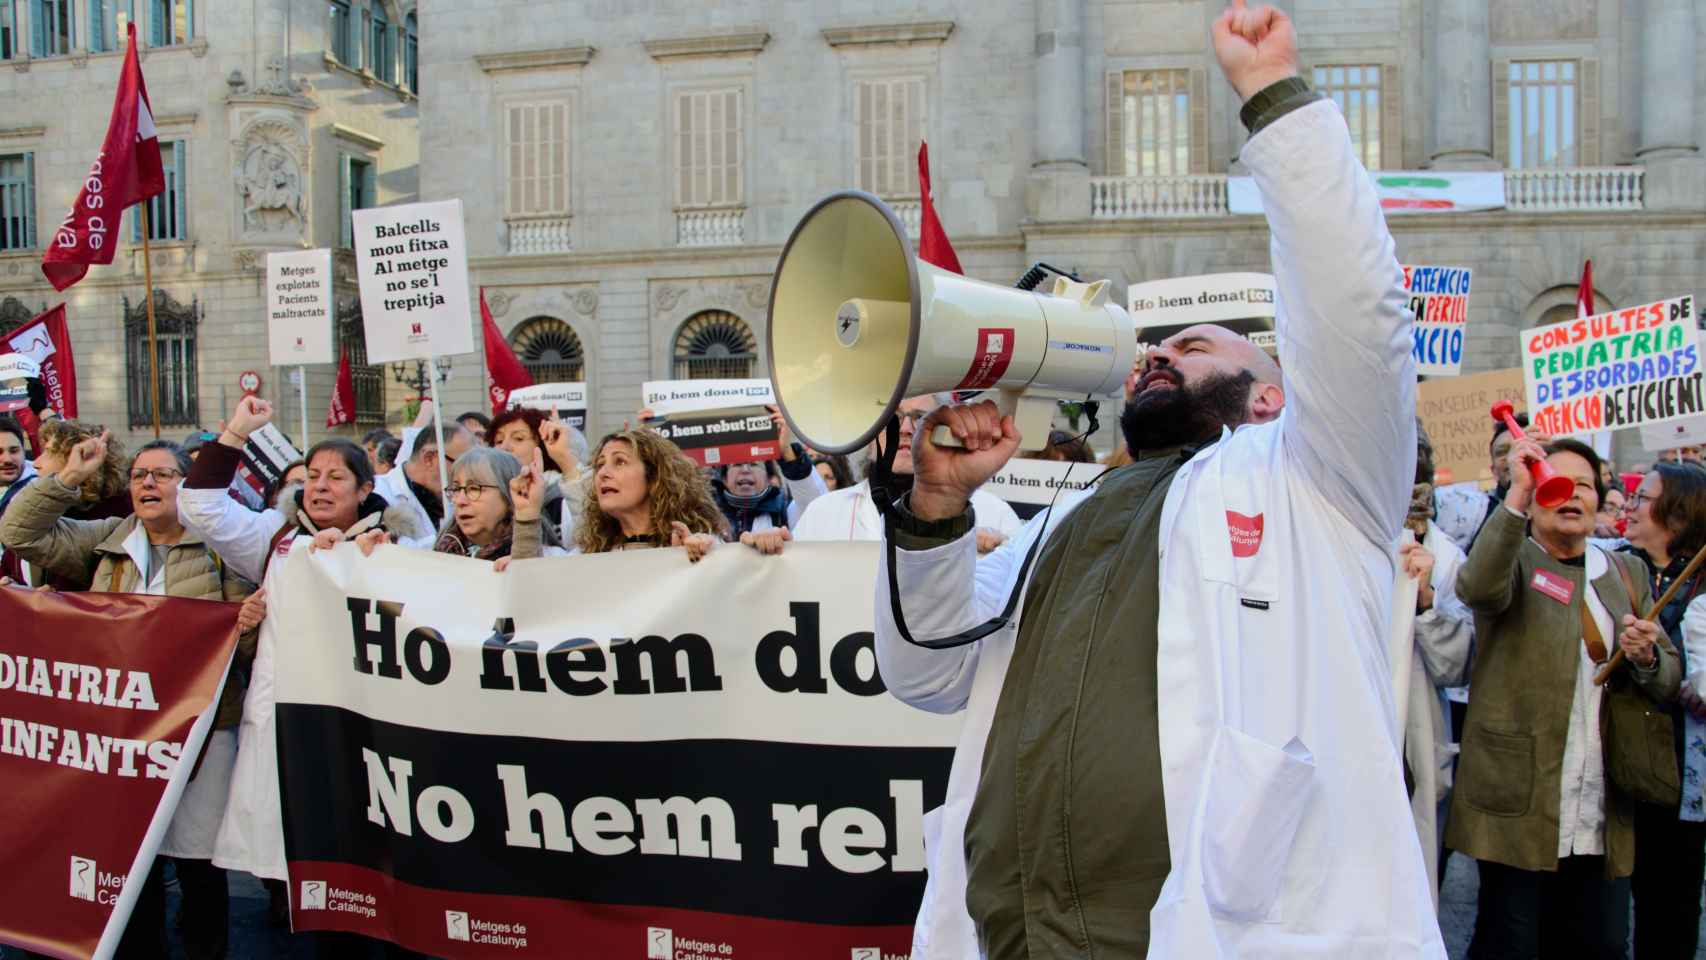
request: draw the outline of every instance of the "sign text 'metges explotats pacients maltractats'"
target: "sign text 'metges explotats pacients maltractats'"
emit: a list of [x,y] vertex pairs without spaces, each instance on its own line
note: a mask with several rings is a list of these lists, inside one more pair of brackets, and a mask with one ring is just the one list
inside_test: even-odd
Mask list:
[[1520,338],[1531,428],[1550,435],[1561,436],[1650,425],[1706,413],[1706,393],[1702,384],[1701,354],[1692,296],[1684,296],[1520,332]]
[[[440,957],[643,957],[661,939],[673,945],[663,956],[750,960],[906,953],[925,878],[925,812],[942,803],[960,718],[920,712],[889,696],[874,659],[872,596],[877,543],[801,543],[780,559],[727,548],[689,565],[678,549],[548,558],[498,573],[472,571],[462,558],[393,548],[364,560],[349,546],[311,554],[300,542],[279,569],[276,589],[293,602],[273,611],[281,634],[301,639],[277,660],[278,757],[295,930],[354,931]],[[561,603],[565,582],[577,583],[585,602]]]
[[327,249],[310,250],[268,254],[266,265],[266,288],[270,363],[275,366],[291,366],[330,363],[336,360],[332,330],[332,288],[331,251]]
[[645,424],[673,442],[703,467],[775,459],[781,455],[778,430],[764,405],[775,403],[771,381],[758,379],[709,380],[649,381],[642,385],[643,406],[655,416]]

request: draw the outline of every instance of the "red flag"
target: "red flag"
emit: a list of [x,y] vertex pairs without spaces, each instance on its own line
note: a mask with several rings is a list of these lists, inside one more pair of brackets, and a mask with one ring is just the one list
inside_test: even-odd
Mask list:
[[933,265],[957,274],[963,274],[963,270],[935,212],[931,198],[927,148],[927,144],[921,142],[918,158],[921,201],[920,236],[918,246],[918,257]]
[[125,208],[164,192],[164,180],[157,133],[138,60],[134,24],[128,24],[128,48],[121,70],[116,98],[104,142],[67,217],[56,230],[42,264],[42,272],[56,290],[63,291],[83,278],[90,264],[111,264],[116,251],[118,231]]
[[77,418],[76,373],[71,340],[67,325],[65,307],[62,303],[36,317],[0,340],[0,353],[15,352],[27,356],[39,365],[49,404],[65,419]]
[[346,347],[342,352],[336,380],[329,404],[326,422],[327,428],[355,422],[355,408],[356,402],[353,384],[353,377]]
[[1595,312],[1594,306],[1595,302],[1593,288],[1591,259],[1584,261],[1578,289],[1577,300],[1577,317],[1582,318],[1592,316]]
[[480,291],[480,305],[487,371],[488,392],[492,403],[493,415],[500,413],[506,405],[509,393],[514,390],[533,385],[533,381],[526,369],[518,360],[497,326],[487,305],[482,287]]

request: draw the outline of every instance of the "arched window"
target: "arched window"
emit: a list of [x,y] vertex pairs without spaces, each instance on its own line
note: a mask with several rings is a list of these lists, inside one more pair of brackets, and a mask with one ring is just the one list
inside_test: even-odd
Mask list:
[[417,15],[413,11],[405,17],[405,29],[403,53],[404,61],[404,82],[408,90],[414,93],[419,93],[418,34]]
[[750,379],[756,359],[756,338],[743,320],[727,311],[709,310],[697,313],[687,319],[677,333],[674,348],[674,378],[679,379]]
[[1545,310],[1542,314],[1539,321],[1539,326],[1545,326],[1576,319],[1578,311],[1576,305],[1572,303],[1555,305]]
[[348,351],[355,397],[355,426],[359,432],[384,426],[385,416],[384,391],[384,367],[368,363],[363,318],[359,299],[353,298],[338,306],[336,331],[340,356],[344,350]]
[[524,321],[511,333],[510,342],[517,356],[536,384],[584,382],[585,366],[583,349],[577,334],[566,322],[547,316],[537,316]]
[[[161,425],[195,426],[200,424],[198,401],[198,365],[196,336],[200,315],[199,302],[195,300],[186,308],[161,289],[154,290],[155,338],[159,388],[159,421]],[[152,390],[153,365],[149,362],[147,302],[132,303],[126,295],[123,300],[123,319],[126,334],[129,426],[134,429],[153,423]]]

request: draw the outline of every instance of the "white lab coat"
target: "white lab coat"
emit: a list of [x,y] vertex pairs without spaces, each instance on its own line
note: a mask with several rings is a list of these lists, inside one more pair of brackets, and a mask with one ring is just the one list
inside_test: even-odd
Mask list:
[[[833,541],[873,541],[882,539],[883,526],[881,517],[870,495],[868,480],[853,486],[825,493],[812,500],[797,520],[791,533],[794,540]],[[1021,529],[1023,524],[1007,503],[981,489],[974,492],[971,502],[979,527],[994,530],[1009,538]]]
[[415,516],[418,529],[428,532],[422,537],[399,537],[397,543],[402,546],[419,549],[433,550],[438,535],[437,530],[426,510],[408,483],[403,464],[399,463],[396,468],[382,476],[375,476],[373,491],[386,500],[391,509],[405,509]]
[[[1278,346],[1285,377],[1286,408],[1277,420],[1230,431],[1179,469],[1167,493],[1160,527],[1159,738],[1172,870],[1152,911],[1149,957],[1163,958],[1270,957],[1444,958],[1444,950],[1404,786],[1386,643],[1397,536],[1411,499],[1415,445],[1411,325],[1393,245],[1371,182],[1354,157],[1342,116],[1330,102],[1317,102],[1287,115],[1251,139],[1242,153],[1263,196],[1278,287]],[[928,637],[963,630],[999,612],[1041,520],[1035,517],[1022,533],[979,562],[971,535],[933,550],[900,552],[900,580],[913,634]],[[942,712],[968,708],[967,729],[990,724],[1015,627],[968,647],[931,652],[900,640],[888,609],[886,572],[879,570],[876,606],[878,664],[891,691],[907,702]],[[970,807],[980,758],[955,756],[944,820]],[[922,932],[930,956],[975,957],[976,944],[938,912],[944,926]],[[1234,557],[1228,513],[1263,519],[1254,556]],[[1054,510],[1051,528],[1088,494],[1079,493]]]

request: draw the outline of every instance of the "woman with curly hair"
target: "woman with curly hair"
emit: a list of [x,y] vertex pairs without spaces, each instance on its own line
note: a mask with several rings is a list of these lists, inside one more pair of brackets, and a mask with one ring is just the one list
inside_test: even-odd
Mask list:
[[590,554],[629,549],[674,546],[686,547],[690,560],[697,562],[723,536],[727,523],[713,500],[711,488],[698,469],[672,442],[651,430],[640,429],[615,432],[601,439],[591,459],[592,476],[584,511],[574,535],[577,552]]
[[[128,462],[122,443],[114,439],[107,439],[99,468],[81,485],[78,500],[65,515],[81,521],[128,517],[132,512],[128,480]],[[57,475],[66,464],[72,451],[79,443],[104,436],[105,427],[76,420],[50,419],[42,424],[39,432],[43,450],[35,460],[35,470],[42,476]]]

